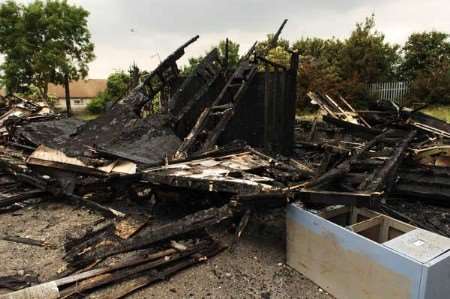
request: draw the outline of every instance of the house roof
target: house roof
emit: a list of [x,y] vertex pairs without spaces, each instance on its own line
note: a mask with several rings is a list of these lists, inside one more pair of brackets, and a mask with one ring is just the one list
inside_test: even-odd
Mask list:
[[[93,98],[97,96],[101,92],[105,90],[107,85],[107,80],[103,79],[90,79],[84,80],[74,81],[70,82],[70,94],[71,98]],[[49,84],[48,87],[48,94],[57,98],[65,98],[65,90],[63,85],[59,85]]]

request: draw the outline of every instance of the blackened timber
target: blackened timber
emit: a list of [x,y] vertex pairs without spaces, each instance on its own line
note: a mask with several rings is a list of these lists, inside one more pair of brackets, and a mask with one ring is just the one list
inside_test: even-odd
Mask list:
[[374,207],[378,206],[379,202],[378,198],[379,194],[375,193],[371,194],[363,192],[341,192],[331,191],[309,190],[299,188],[290,190],[288,188],[284,191],[270,192],[239,195],[235,196],[231,202],[237,208],[243,210],[258,210],[283,207],[290,202],[299,201],[306,204],[346,205],[350,205],[368,207]]
[[58,279],[54,281],[57,286],[62,286],[66,285],[86,279],[125,268],[134,266],[148,262],[167,256],[175,254],[178,250],[171,248],[147,255],[140,256],[131,258],[112,265],[98,268],[75,274]]
[[284,154],[291,154],[293,149],[295,137],[295,125],[296,121],[295,117],[296,115],[297,93],[298,88],[297,87],[298,76],[299,62],[299,51],[291,52],[290,62],[290,66],[287,75],[286,97],[285,100],[285,116],[282,118],[283,122],[283,130],[282,128],[283,135],[282,139],[285,145]]
[[218,89],[214,86],[221,85],[222,88],[224,83],[220,84],[216,81],[224,81],[223,74],[223,68],[220,63],[220,57],[217,49],[214,49],[206,56],[184,81],[170,100],[171,106],[170,111],[178,136],[185,137],[194,124],[199,115],[206,105],[211,104],[208,102],[212,97],[214,98],[218,95],[211,95],[212,89]]
[[349,159],[341,163],[336,167],[330,170],[318,178],[306,184],[304,188],[310,189],[314,188],[315,189],[319,188],[324,185],[350,172],[352,163],[359,160],[365,153],[377,143],[388,135],[392,131],[387,131],[372,139],[370,142],[366,143],[362,149],[356,153]]
[[[127,152],[104,148],[105,147],[96,147],[96,152],[104,156],[108,157],[117,158],[121,158],[130,161],[146,165],[151,165],[155,164],[155,161],[147,158],[127,153]],[[157,162],[156,162],[156,164],[161,164]]]
[[[186,48],[200,37],[197,35],[182,45],[171,54],[159,64],[157,68],[153,70],[150,74],[144,77],[142,83],[136,87],[136,90],[142,90],[147,97],[129,97],[126,103],[130,104],[133,108],[136,113],[138,114],[147,101],[152,99],[155,95],[161,91],[167,83],[173,81],[178,75],[178,69],[176,63],[176,61],[184,55]],[[155,83],[151,81],[158,81],[161,83],[153,87],[154,84]]]
[[35,246],[44,247],[53,247],[52,245],[44,241],[27,238],[22,237],[5,235],[6,236],[0,236],[0,239],[7,241],[18,243]]
[[4,276],[0,277],[0,288],[4,288],[15,291],[19,290],[23,288],[31,286],[33,284],[39,283],[38,276],[37,274],[28,274],[28,273],[24,275],[18,275]]
[[350,130],[355,136],[368,137],[372,137],[381,133],[382,133],[382,131],[374,128],[367,128],[367,127],[356,124],[351,123],[343,120],[325,115],[324,117],[323,115],[323,120],[327,122],[346,129]]
[[287,155],[291,154],[293,148],[294,140],[295,113],[296,107],[296,88],[298,65],[298,55],[295,51],[291,56],[291,61],[289,70],[281,71],[277,68],[273,69],[266,64],[264,85],[265,89],[264,96],[264,146],[267,151]]
[[[395,150],[394,154],[385,163],[381,168],[377,170],[371,175],[359,186],[358,190],[365,190],[371,192],[381,191],[385,187],[386,191],[389,191],[392,186],[393,182],[393,176],[403,156],[405,151],[416,134],[416,131],[411,131],[404,139]],[[387,182],[387,184],[384,183]]]
[[86,280],[81,282],[74,286],[61,291],[61,296],[65,297],[74,294],[84,292],[91,289],[107,284],[114,282],[136,277],[137,274],[148,271],[157,267],[164,265],[173,263],[184,258],[188,257],[197,253],[201,253],[204,249],[213,247],[218,245],[214,243],[206,245],[202,243],[200,245],[194,246],[190,249],[183,252],[176,253],[162,257],[156,260],[141,264],[131,268],[121,271],[117,271],[107,275],[103,275]]
[[[226,103],[231,103],[234,107],[226,111],[217,123],[208,134],[204,143],[201,147],[201,151],[211,150],[213,145],[214,145],[228,123],[234,113],[234,108],[238,103],[247,90],[257,71],[257,66],[244,61],[244,62],[240,64],[216,100],[214,101],[213,106],[217,106]],[[239,84],[237,91],[234,91],[235,87],[232,84]]]
[[269,50],[277,46],[278,41],[282,31],[284,28],[288,20],[289,19],[284,19],[282,23],[270,41],[265,54],[266,55]]
[[0,196],[0,208],[7,207],[13,204],[25,201],[32,198],[36,198],[45,195],[45,194],[46,193],[41,190],[31,190],[33,191],[29,191],[15,195],[14,195],[7,197]]
[[71,265],[86,265],[113,255],[143,248],[159,241],[204,228],[221,222],[234,216],[234,211],[228,205],[218,208],[212,208],[207,210],[203,210],[185,217],[181,219],[162,226],[145,228],[132,238],[125,240],[121,240],[113,244],[102,244],[95,248],[91,248],[84,252],[78,252],[64,257]]
[[219,245],[214,245],[199,252],[191,255],[189,258],[180,260],[180,261],[173,263],[169,266],[162,269],[158,271],[151,271],[139,277],[134,280],[129,284],[111,295],[106,295],[97,299],[117,299],[122,298],[134,292],[155,282],[166,279],[178,272],[184,269],[207,260],[212,257],[223,251],[226,247],[222,245],[218,244]]
[[83,205],[87,206],[96,210],[107,216],[118,217],[124,216],[124,214],[111,208],[102,205],[67,191],[61,184],[54,180],[46,180],[24,173],[23,174],[23,169],[18,168],[14,165],[9,164],[4,161],[0,160],[0,166],[3,161],[9,166],[5,168],[8,172],[16,177],[18,181],[23,182],[32,186],[38,189],[45,194],[45,193],[50,194],[56,197],[62,196],[75,201]]
[[363,192],[343,192],[327,191],[307,190],[303,189],[295,192],[295,199],[299,200],[303,203],[315,204],[338,205],[347,205],[374,208],[378,206],[380,202],[378,194],[370,194]]
[[[211,150],[219,138],[235,112],[237,105],[247,90],[257,71],[257,64],[249,59],[253,53],[255,48],[253,46],[250,50],[239,63],[237,67],[218,96],[213,102],[211,106],[204,109],[200,117],[187,137],[176,152],[175,157],[183,157],[198,151],[202,152]],[[269,50],[275,46],[279,36],[287,20],[285,20],[264,51],[264,57]],[[231,104],[232,106],[224,111],[211,113],[211,107],[217,107],[225,104]]]

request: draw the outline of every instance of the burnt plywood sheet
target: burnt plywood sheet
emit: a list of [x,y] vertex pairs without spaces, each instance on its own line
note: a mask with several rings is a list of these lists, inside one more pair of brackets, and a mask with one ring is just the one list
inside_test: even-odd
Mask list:
[[50,147],[57,148],[61,148],[65,144],[72,134],[74,134],[80,126],[81,126],[86,122],[73,118],[64,119],[51,121],[31,123],[17,129],[19,134],[30,142],[37,146],[41,144],[44,144]]
[[204,185],[198,184],[209,191],[225,191],[227,185],[236,186],[236,192],[240,190],[237,186],[245,187],[252,191],[268,191],[277,189],[276,182],[272,177],[261,174],[256,170],[270,167],[271,162],[254,153],[245,151],[244,152],[217,157],[211,157],[173,164],[158,168],[143,170],[147,176],[175,186],[181,184],[194,186],[194,183],[204,182]]
[[69,165],[71,171],[86,173],[91,173],[98,172],[109,173],[113,172],[118,173],[132,174],[136,173],[136,164],[126,161],[115,161],[108,165],[96,168],[89,166],[77,158],[67,156],[67,155],[60,151],[41,145],[28,157],[27,162],[29,164],[61,169],[67,169]]

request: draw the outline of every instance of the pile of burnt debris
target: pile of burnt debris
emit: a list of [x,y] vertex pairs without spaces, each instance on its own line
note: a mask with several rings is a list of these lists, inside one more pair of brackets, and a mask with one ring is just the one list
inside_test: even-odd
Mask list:
[[[427,204],[450,205],[450,125],[415,110],[400,108],[391,103],[381,103],[367,111],[357,111],[344,99],[311,93],[307,96],[324,112],[323,121],[305,122],[296,120],[298,52],[291,52],[291,66],[287,68],[265,59],[267,51],[275,45],[284,26],[284,22],[264,51],[255,44],[233,69],[228,66],[227,57],[221,58],[217,49],[212,50],[188,77],[181,77],[176,62],[196,37],[184,44],[166,59],[123,99],[113,104],[97,119],[85,122],[60,116],[45,108],[19,98],[9,102],[1,117],[2,143],[0,157],[0,212],[4,213],[52,200],[85,206],[104,215],[104,220],[82,232],[68,232],[65,245],[67,266],[52,281],[39,283],[18,277],[2,277],[0,283],[15,291],[0,298],[23,298],[27,295],[36,298],[76,298],[108,284],[128,280],[132,283],[108,298],[121,298],[134,291],[166,278],[183,269],[202,262],[224,250],[226,246],[210,236],[207,228],[220,223],[234,226],[236,244],[253,213],[283,207],[294,200],[308,206],[347,205],[369,207],[418,226],[449,235],[449,229],[410,215],[399,202],[406,198],[414,198]],[[6,236],[2,239],[47,247],[46,241],[29,239],[18,236]],[[158,210],[167,207],[178,216],[174,219],[158,219]],[[157,104],[160,108],[158,113],[150,113]]]

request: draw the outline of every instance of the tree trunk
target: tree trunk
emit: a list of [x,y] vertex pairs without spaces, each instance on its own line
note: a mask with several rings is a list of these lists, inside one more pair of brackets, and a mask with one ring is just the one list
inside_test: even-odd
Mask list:
[[47,103],[48,101],[48,83],[49,82],[45,83],[43,94],[44,99]]
[[70,94],[69,79],[68,75],[65,75],[64,85],[65,89],[66,108],[67,116],[70,117],[72,116],[72,111],[71,107]]

